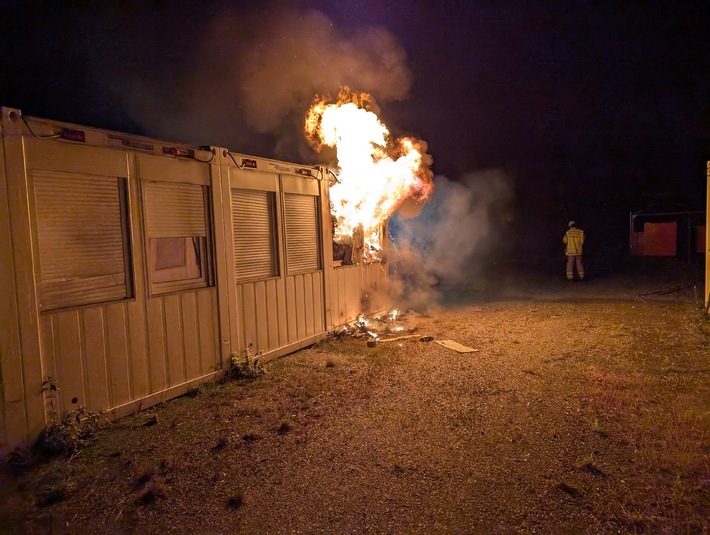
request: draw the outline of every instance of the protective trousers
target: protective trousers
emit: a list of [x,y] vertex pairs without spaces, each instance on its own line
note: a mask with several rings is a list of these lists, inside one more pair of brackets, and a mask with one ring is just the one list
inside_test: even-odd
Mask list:
[[574,272],[575,266],[577,272],[578,278],[583,281],[585,276],[584,269],[582,259],[582,255],[567,255],[566,274],[568,280],[574,280]]

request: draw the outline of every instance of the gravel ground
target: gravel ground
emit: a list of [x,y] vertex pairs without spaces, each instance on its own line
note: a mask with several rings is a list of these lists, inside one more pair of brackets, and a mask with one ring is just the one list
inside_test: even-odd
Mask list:
[[[447,295],[444,306],[423,314],[407,313],[396,323],[409,338],[368,346],[361,337],[336,337],[265,365],[266,373],[255,380],[232,380],[206,386],[187,396],[114,423],[73,456],[34,464],[18,475],[4,474],[0,531],[11,533],[382,533],[707,533],[710,529],[710,328],[698,302],[703,291],[697,275],[662,269],[576,283],[547,278],[493,284]],[[436,343],[447,338],[477,350],[463,354]]]

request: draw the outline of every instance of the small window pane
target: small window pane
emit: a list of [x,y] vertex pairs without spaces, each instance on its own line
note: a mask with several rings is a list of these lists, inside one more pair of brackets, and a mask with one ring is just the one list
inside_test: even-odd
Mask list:
[[151,238],[151,263],[154,267],[151,280],[156,283],[165,282],[188,281],[202,278],[202,271],[201,252],[205,244],[205,237],[185,237],[181,238]]

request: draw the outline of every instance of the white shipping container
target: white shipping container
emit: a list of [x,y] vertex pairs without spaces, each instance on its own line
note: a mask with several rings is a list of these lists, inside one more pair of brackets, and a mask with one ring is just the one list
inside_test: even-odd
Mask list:
[[238,154],[220,147],[198,147],[24,116],[19,109],[1,108],[0,181],[0,365],[2,376],[0,454],[36,439],[47,424],[79,406],[117,418],[182,394],[195,385],[225,372],[233,355],[261,355],[262,361],[288,354],[327,336],[328,332],[368,311],[368,294],[386,295],[388,280],[386,265],[379,262],[333,263],[327,173],[324,168]]

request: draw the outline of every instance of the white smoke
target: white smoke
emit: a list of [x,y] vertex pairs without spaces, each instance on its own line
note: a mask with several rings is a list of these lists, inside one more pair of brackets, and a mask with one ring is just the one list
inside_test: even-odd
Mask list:
[[366,27],[350,32],[338,27],[323,13],[313,10],[302,11],[285,3],[276,2],[271,4],[256,3],[250,11],[236,10],[227,11],[212,19],[189,69],[172,82],[170,92],[158,91],[154,80],[133,79],[132,117],[155,136],[198,144],[213,144],[225,146],[231,150],[285,159],[312,160],[315,156],[306,143],[303,134],[305,114],[314,98],[319,95],[336,96],[341,86],[349,86],[358,91],[372,93],[380,103],[406,98],[412,82],[405,52],[390,32],[380,27]]
[[513,199],[512,181],[500,170],[490,170],[465,175],[458,181],[452,181],[443,176],[435,177],[436,188],[432,198],[418,217],[411,219],[398,218],[390,224],[393,244],[390,260],[392,264],[391,272],[395,280],[394,287],[398,294],[395,299],[404,306],[417,309],[425,308],[436,302],[441,290],[469,289],[481,282],[482,269],[497,258],[509,251],[504,230],[512,223],[511,203]]

